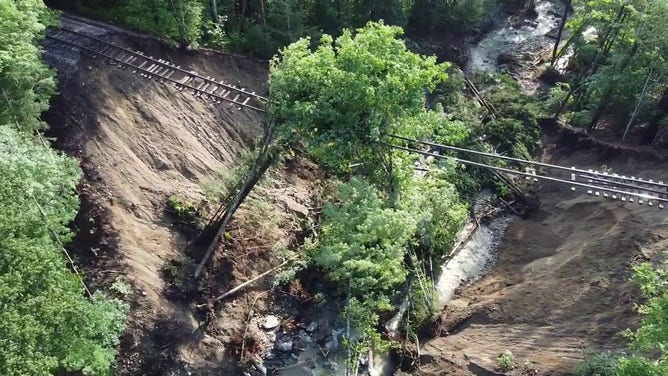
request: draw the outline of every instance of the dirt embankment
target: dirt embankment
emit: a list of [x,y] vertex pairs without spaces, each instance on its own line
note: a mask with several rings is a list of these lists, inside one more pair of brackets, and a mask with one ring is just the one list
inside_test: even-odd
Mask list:
[[[195,305],[255,276],[281,261],[272,249],[291,245],[301,229],[299,219],[309,216],[316,167],[298,159],[287,160],[253,195],[255,199],[244,205],[226,235],[226,243],[218,252],[201,283],[183,292],[180,267],[191,262],[183,252],[187,240],[178,230],[174,219],[165,211],[167,199],[175,194],[198,203],[206,200],[203,186],[219,183],[221,172],[235,167],[261,134],[263,114],[204,101],[187,92],[179,92],[173,86],[156,82],[106,64],[100,60],[68,52],[46,42],[46,59],[59,70],[59,93],[46,117],[57,146],[80,160],[85,174],[79,188],[82,199],[82,209],[75,224],[79,234],[71,247],[87,270],[87,282],[97,288],[108,289],[111,283],[120,279],[132,285],[132,293],[124,298],[132,303],[127,333],[123,336],[116,375],[239,374],[230,344],[244,326],[250,302],[235,299],[206,313]],[[266,92],[267,66],[254,61],[211,52],[183,53],[152,39],[109,32],[105,38],[232,84],[240,85],[260,93]],[[270,296],[256,303],[255,312],[265,312]],[[197,330],[205,319],[211,319],[206,331]],[[266,284],[260,284],[255,290],[266,289]]]
[[[619,333],[638,324],[633,304],[638,302],[638,290],[630,280],[630,266],[637,261],[656,260],[668,247],[668,212],[653,207],[641,206],[590,196],[582,192],[571,192],[570,187],[544,183],[537,188],[541,208],[527,219],[513,219],[499,248],[497,266],[482,279],[462,289],[441,314],[443,333],[424,344],[418,375],[482,375],[505,374],[497,369],[497,356],[507,350],[513,352],[516,368],[506,374],[570,375],[587,352],[617,351],[625,348],[627,342]],[[548,132],[544,138],[544,160],[554,164],[600,169],[606,166],[619,173],[666,181],[668,176],[661,161],[655,157],[634,153],[603,153],[590,145],[584,148],[563,146],[563,134]]]

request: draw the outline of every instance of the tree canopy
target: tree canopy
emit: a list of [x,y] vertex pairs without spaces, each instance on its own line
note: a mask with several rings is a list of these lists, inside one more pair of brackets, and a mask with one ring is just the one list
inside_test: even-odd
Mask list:
[[[355,34],[347,30],[335,40],[327,35],[323,36],[315,50],[311,52],[309,39],[305,38],[283,49],[280,55],[272,60],[270,81],[271,95],[271,118],[280,125],[283,131],[303,138],[307,142],[312,153],[325,165],[337,171],[344,172],[350,171],[352,165],[362,163],[361,169],[370,175],[380,166],[387,163],[387,157],[374,142],[384,140],[390,132],[418,137],[427,133],[429,125],[410,120],[419,117],[425,121],[425,90],[433,89],[437,83],[447,79],[446,70],[450,64],[436,64],[434,57],[426,58],[410,52],[398,37],[402,32],[400,28],[379,23],[370,23]],[[387,174],[378,179],[388,179]]]
[[572,35],[562,48],[562,55],[570,48],[574,55],[570,62],[569,91],[565,97],[562,109],[570,110],[566,119],[575,125],[594,130],[603,121],[612,124],[621,138],[625,139],[630,129],[636,124],[649,123],[641,142],[651,143],[659,128],[667,125],[666,115],[668,99],[668,67],[666,60],[668,53],[668,38],[665,29],[665,21],[668,16],[668,2],[661,0],[644,0],[584,1],[572,1],[576,11],[573,18],[567,23]]
[[[453,243],[457,232],[467,217],[467,210],[447,174],[418,176],[413,171],[414,158],[388,148],[391,133],[414,137],[431,137],[437,134],[454,142],[460,142],[469,135],[459,122],[450,122],[440,107],[433,110],[426,108],[425,94],[447,79],[448,64],[436,64],[434,57],[423,57],[409,51],[399,38],[402,29],[380,22],[372,22],[354,32],[346,30],[336,40],[326,34],[313,49],[309,39],[302,39],[285,48],[271,63],[269,121],[275,123],[283,138],[297,144],[304,143],[309,153],[343,180],[324,208],[320,234],[314,241],[310,255],[314,266],[324,271],[345,297],[344,315],[356,329],[358,336],[353,348],[361,352],[370,341],[378,345],[377,327],[379,314],[390,309],[398,296],[399,286],[418,275],[424,281],[420,264],[439,258]],[[441,166],[451,171],[452,165]]]
[[37,43],[51,17],[41,0],[0,0],[0,88],[1,92],[0,119],[0,219],[0,374],[10,376],[27,376],[51,374],[62,371],[80,371],[87,375],[103,375],[108,373],[113,362],[119,335],[123,327],[124,305],[116,300],[111,300],[98,293],[89,298],[85,296],[80,278],[69,271],[62,250],[61,242],[68,242],[73,236],[68,226],[78,212],[79,202],[74,190],[81,174],[77,162],[50,149],[37,132],[46,128],[40,117],[55,89],[53,74],[41,60],[41,54]]

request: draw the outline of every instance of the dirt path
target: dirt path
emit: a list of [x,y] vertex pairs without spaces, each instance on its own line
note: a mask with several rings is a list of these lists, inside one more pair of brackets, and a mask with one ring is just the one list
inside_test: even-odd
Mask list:
[[[527,219],[513,219],[499,248],[497,266],[484,278],[462,289],[442,314],[443,326],[448,332],[424,345],[420,375],[488,375],[498,373],[496,357],[504,351],[512,351],[517,368],[508,374],[571,375],[585,352],[616,351],[624,348],[626,342],[619,333],[636,324],[637,317],[633,308],[638,296],[637,288],[629,281],[630,267],[634,262],[653,259],[668,247],[668,211],[596,198],[582,193],[571,193],[569,187],[544,184],[539,187],[540,209]],[[605,165],[620,173],[663,180],[668,177],[660,162],[621,155],[603,159],[591,151],[556,148],[557,138],[546,137],[544,161],[557,164],[600,169]]]

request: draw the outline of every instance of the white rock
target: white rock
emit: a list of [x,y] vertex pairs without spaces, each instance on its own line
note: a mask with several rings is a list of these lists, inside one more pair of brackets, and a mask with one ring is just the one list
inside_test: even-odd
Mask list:
[[265,321],[262,325],[263,329],[269,330],[273,329],[279,326],[280,325],[280,321],[277,316],[272,315],[270,315],[266,317]]

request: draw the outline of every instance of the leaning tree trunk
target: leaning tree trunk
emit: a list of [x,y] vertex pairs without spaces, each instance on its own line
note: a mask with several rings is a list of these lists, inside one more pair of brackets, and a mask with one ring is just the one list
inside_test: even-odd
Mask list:
[[634,109],[625,128],[622,138],[623,143],[626,139],[628,132],[636,117],[639,112],[647,92],[649,85],[650,80],[654,70],[650,68],[641,92],[639,96]]
[[642,144],[649,145],[655,140],[660,130],[659,122],[668,115],[668,87],[666,87],[663,92],[662,96],[657,106],[657,114],[655,115],[646,131],[645,131],[641,141]]
[[200,276],[209,260],[210,260],[222,237],[228,224],[231,220],[236,211],[253,189],[266,171],[272,164],[275,160],[280,145],[275,145],[275,128],[273,124],[269,124],[265,129],[265,133],[262,147],[259,153],[245,179],[238,188],[232,200],[227,204],[216,212],[213,219],[207,227],[200,235],[199,243],[212,239],[202,259],[197,266],[194,275],[196,279]]
[[571,9],[571,4],[572,0],[567,0],[565,6],[564,11],[561,18],[561,22],[560,22],[556,40],[554,46],[551,61],[551,66],[554,66],[555,62],[556,62],[557,58],[558,47],[560,43],[567,18],[570,7]]

